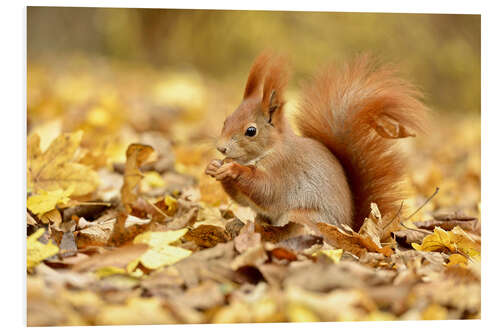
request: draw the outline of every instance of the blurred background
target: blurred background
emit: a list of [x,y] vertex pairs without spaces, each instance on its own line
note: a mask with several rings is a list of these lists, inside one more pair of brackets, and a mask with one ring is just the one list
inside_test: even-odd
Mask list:
[[223,120],[240,102],[249,68],[255,56],[264,49],[272,49],[289,57],[293,72],[287,95],[292,110],[300,93],[300,86],[325,65],[331,62],[341,63],[362,52],[370,52],[382,60],[399,64],[404,75],[421,88],[425,95],[425,101],[435,113],[437,126],[426,139],[409,148],[414,152],[412,182],[417,194],[416,206],[439,185],[442,191],[428,210],[452,206],[471,208],[477,214],[480,197],[480,119],[481,19],[478,15],[415,14],[258,11],[28,7],[27,12],[27,108],[28,132],[38,131],[43,149],[62,131],[85,130],[83,145],[94,153],[93,162],[100,161],[100,167],[124,161],[127,144],[139,140],[142,132],[158,131],[172,144],[176,159],[176,171],[189,174],[203,182],[202,171],[205,161],[214,156],[212,140],[219,132]]
[[254,57],[264,48],[271,48],[289,56],[293,64],[295,79],[301,79],[318,70],[318,66],[330,60],[341,61],[348,59],[357,53],[368,51],[385,60],[400,63],[408,74],[427,94],[429,103],[440,110],[452,112],[480,112],[480,15],[451,15],[358,13],[284,12],[151,9],[66,8],[48,7],[28,7],[28,57],[30,61],[79,54],[98,56],[108,59],[147,64],[155,69],[173,66],[180,68],[191,68],[201,73],[215,78],[242,81]]

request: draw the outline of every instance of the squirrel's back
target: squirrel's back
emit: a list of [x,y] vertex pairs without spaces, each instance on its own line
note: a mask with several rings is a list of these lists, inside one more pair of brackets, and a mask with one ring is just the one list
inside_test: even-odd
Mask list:
[[360,56],[353,62],[340,69],[331,67],[321,73],[306,90],[298,111],[295,115],[296,124],[302,135],[321,142],[335,155],[342,165],[347,176],[354,203],[354,216],[353,225],[355,230],[359,228],[370,212],[370,203],[376,202],[383,216],[391,218],[396,215],[404,195],[401,185],[406,169],[406,162],[402,154],[394,149],[395,139],[405,137],[424,130],[427,116],[426,108],[420,101],[421,94],[413,85],[398,77],[395,68],[388,66],[378,66],[367,56]]

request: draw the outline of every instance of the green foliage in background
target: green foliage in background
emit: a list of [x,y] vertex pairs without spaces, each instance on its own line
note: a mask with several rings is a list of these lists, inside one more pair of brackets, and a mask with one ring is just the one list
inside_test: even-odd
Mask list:
[[76,52],[103,56],[134,63],[146,63],[158,68],[169,66],[193,68],[205,75],[221,80],[233,80],[241,86],[252,59],[263,49],[273,49],[289,56],[294,72],[294,85],[316,72],[324,64],[332,61],[341,62],[360,52],[370,52],[383,60],[401,64],[404,73],[425,91],[427,102],[438,111],[480,113],[480,30],[481,20],[479,15],[354,13],[187,10],[28,7],[28,60],[37,60],[48,57],[63,57]]

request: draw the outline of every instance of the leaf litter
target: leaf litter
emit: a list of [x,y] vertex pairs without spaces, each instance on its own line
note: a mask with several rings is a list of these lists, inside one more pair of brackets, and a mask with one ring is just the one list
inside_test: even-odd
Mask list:
[[[30,326],[204,323],[394,320],[476,319],[481,317],[481,292],[480,144],[479,118],[457,121],[406,148],[411,152],[410,188],[412,195],[404,204],[407,211],[417,211],[409,220],[381,215],[375,202],[361,229],[357,231],[318,222],[318,231],[315,235],[302,225],[291,222],[281,228],[255,222],[255,213],[230,201],[218,183],[202,174],[206,163],[216,157],[213,147],[204,138],[214,134],[210,124],[222,124],[222,118],[212,113],[221,106],[208,99],[203,108],[186,98],[179,106],[177,96],[164,95],[165,88],[176,84],[158,77],[153,80],[137,75],[144,90],[134,92],[146,97],[140,107],[117,98],[93,98],[90,102],[76,105],[82,113],[77,116],[69,111],[55,116],[40,106],[30,105],[27,146],[27,319]],[[372,127],[387,139],[398,139],[414,135],[389,119],[384,119]],[[115,96],[129,88],[125,79],[109,86],[108,96]],[[65,100],[67,92],[45,87],[42,92]],[[420,210],[420,206],[438,185],[442,190]],[[190,76],[181,77],[181,88],[190,86]],[[206,88],[198,83],[191,85],[206,94]],[[98,90],[88,92],[101,96]]]

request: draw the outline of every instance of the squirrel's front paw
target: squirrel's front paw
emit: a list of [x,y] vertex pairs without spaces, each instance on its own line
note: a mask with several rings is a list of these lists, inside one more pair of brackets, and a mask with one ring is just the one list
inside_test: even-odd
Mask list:
[[221,160],[215,159],[208,164],[205,170],[205,174],[209,175],[210,176],[215,177],[217,170],[221,167],[223,163]]
[[216,180],[220,181],[233,180],[237,179],[240,175],[242,170],[242,167],[238,164],[234,162],[228,162],[230,163],[226,163],[219,167],[217,171],[215,172],[215,176]]

